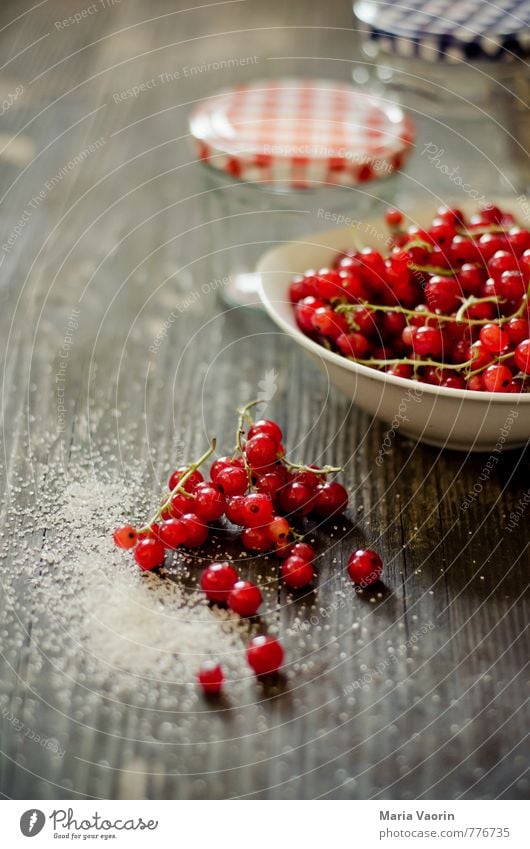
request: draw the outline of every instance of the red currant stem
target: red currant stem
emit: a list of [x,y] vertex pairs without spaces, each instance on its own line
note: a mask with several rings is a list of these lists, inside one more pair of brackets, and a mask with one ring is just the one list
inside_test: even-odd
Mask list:
[[[455,315],[444,315],[425,310],[420,312],[396,305],[377,305],[364,302],[360,304],[339,304],[334,310],[339,313],[355,312],[360,307],[376,312],[395,312],[410,317],[430,319],[441,322],[446,321],[459,323],[464,322],[469,325],[480,326],[492,323],[493,319],[489,318],[481,319],[473,319],[462,316],[464,312],[471,306],[486,302],[493,302],[501,305],[506,301],[498,296],[490,296],[482,298],[477,298],[470,296],[463,303]],[[515,313],[500,317],[495,320],[498,325],[502,325],[512,319],[519,317],[524,311],[529,293],[522,300],[521,304]]]
[[247,460],[242,444],[242,439],[245,434],[245,422],[249,423],[253,423],[253,421],[249,414],[249,410],[259,404],[264,402],[259,398],[248,403],[242,408],[238,410],[239,417],[236,435],[236,444],[234,458],[238,454],[242,457],[250,488],[253,489],[252,474],[252,470]]
[[426,241],[418,238],[419,239],[414,239],[407,243],[402,246],[401,250],[405,251],[405,252],[412,248],[420,247],[425,249],[431,253],[433,249],[433,244]]
[[509,351],[496,357],[495,359],[479,368],[468,373],[468,377],[471,377],[479,373],[489,367],[489,366],[497,364],[508,358],[513,357],[513,351]]
[[414,263],[409,263],[407,267],[413,271],[425,272],[432,275],[452,277],[456,274],[456,271],[449,269],[436,266],[426,265],[418,265]]
[[[482,323],[491,323],[491,319],[476,320],[465,318],[464,313],[472,306],[483,303],[493,303],[500,304],[505,303],[505,300],[495,295],[479,298],[474,296],[470,296],[464,300],[454,316],[455,321],[459,323],[464,321],[470,324],[479,322]],[[497,319],[499,324],[513,317],[514,316],[507,316],[507,317]]]
[[173,497],[178,493],[192,499],[195,497],[192,493],[188,493],[184,488],[185,484],[194,472],[212,455],[215,450],[217,440],[213,437],[209,448],[196,462],[189,464],[186,471],[182,476],[174,488],[170,491],[168,496],[161,503],[157,511],[148,521],[146,525],[138,530],[139,533],[147,531],[151,529],[152,525],[160,519],[163,512],[166,508],[170,506]]
[[289,470],[294,470],[312,473],[316,475],[323,474],[329,474],[343,471],[343,467],[339,467],[325,466],[321,468],[316,468],[302,464],[295,464],[283,457],[281,461],[286,465]]
[[404,358],[384,359],[356,359],[352,357],[347,357],[350,361],[365,365],[382,365],[380,366],[403,364],[409,364],[417,367],[430,366],[438,368],[457,370],[463,369],[473,364],[474,360],[469,360],[463,363],[455,364],[449,364],[428,359],[424,360]]

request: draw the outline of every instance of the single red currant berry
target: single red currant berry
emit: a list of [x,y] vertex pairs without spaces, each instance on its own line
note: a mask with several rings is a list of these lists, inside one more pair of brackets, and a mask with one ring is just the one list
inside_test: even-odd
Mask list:
[[481,293],[481,289],[486,279],[486,275],[483,267],[476,264],[466,263],[460,269],[458,273],[458,280],[463,292],[467,295],[473,295],[477,296]]
[[517,346],[521,342],[530,337],[530,324],[528,320],[524,318],[513,318],[506,323],[505,328],[508,333],[511,345]]
[[202,546],[208,537],[208,528],[206,524],[193,513],[184,514],[179,521],[184,525],[185,533],[185,537],[184,546],[192,548]]
[[125,525],[114,530],[113,538],[116,545],[121,548],[126,549],[134,548],[138,540],[138,535],[136,530],[130,525]]
[[225,514],[231,523],[242,526],[243,524],[243,511],[244,495],[237,495],[235,496],[231,496],[226,499],[226,507]]
[[431,310],[438,310],[444,313],[449,314],[458,308],[462,292],[459,284],[456,279],[437,276],[433,276],[425,287],[425,291],[427,303]]
[[335,341],[342,334],[347,332],[348,326],[343,316],[335,312],[332,308],[326,306],[316,309],[312,318],[312,329],[321,335],[329,338]]
[[159,566],[164,562],[165,552],[164,547],[160,541],[153,539],[146,539],[139,541],[134,551],[134,555],[137,565],[143,570],[151,570]]
[[249,439],[258,434],[264,433],[273,438],[276,443],[280,444],[282,440],[283,436],[282,432],[279,426],[273,421],[265,419],[261,419],[250,426],[248,433],[248,437]]
[[206,522],[210,522],[219,519],[225,511],[226,507],[226,503],[225,498],[216,485],[205,481],[197,486],[194,493],[195,497],[192,503],[193,512],[202,520]]
[[239,580],[234,585],[228,596],[228,605],[230,609],[239,615],[245,617],[250,617],[256,614],[262,602],[262,596],[258,587],[249,581],[243,580]]
[[306,515],[312,510],[315,493],[315,489],[304,484],[295,481],[286,485],[281,492],[280,501],[281,509],[288,515],[294,514],[300,516]]
[[522,254],[526,250],[530,248],[530,232],[524,229],[518,227],[514,227],[509,231],[508,238],[508,242],[512,250],[518,255]]
[[397,209],[392,208],[387,210],[384,215],[386,224],[392,229],[399,228],[403,221],[403,213]]
[[281,467],[282,471],[277,470],[275,469],[260,477],[256,485],[259,492],[268,495],[273,501],[277,501],[280,498],[281,490],[286,481],[286,477],[284,467]]
[[293,545],[292,542],[280,542],[275,543],[274,552],[280,559],[284,559],[288,557],[292,554]]
[[500,364],[494,364],[486,368],[482,375],[483,388],[487,391],[494,392],[505,392],[510,385],[513,377],[512,373],[507,366]]
[[[187,480],[184,486],[185,491],[192,493],[196,486],[204,480],[203,476],[200,471],[196,470],[195,469]],[[169,480],[169,488],[171,492],[174,489],[184,475],[188,470],[187,466],[174,471]]]
[[341,333],[336,340],[338,349],[344,356],[356,359],[363,359],[367,357],[370,349],[370,344],[367,338],[363,335],[354,331],[353,333]]
[[289,539],[291,530],[288,520],[281,516],[275,516],[269,524],[268,527],[268,532],[271,539],[275,543],[279,542],[283,543]]
[[383,564],[379,555],[371,549],[359,549],[352,553],[348,561],[347,567],[350,578],[356,584],[362,587],[368,586],[380,580],[383,569]]
[[310,544],[302,542],[297,542],[292,547],[292,554],[303,559],[308,562],[312,562],[314,559],[316,553],[314,548]]
[[225,496],[239,495],[243,495],[246,491],[248,487],[248,478],[245,470],[237,466],[231,466],[220,470],[217,474],[215,483]]
[[426,326],[416,328],[412,341],[413,351],[421,357],[429,356],[433,357],[437,357],[441,355],[443,351],[444,345],[442,333],[437,328]]
[[321,268],[315,276],[316,295],[328,301],[341,296],[341,278],[339,274],[336,270],[331,270],[327,268]]
[[495,281],[495,293],[506,299],[516,301],[520,300],[526,293],[528,286],[527,280],[520,270],[504,271],[500,276],[500,280]]
[[256,552],[262,552],[269,551],[273,544],[268,531],[268,527],[259,527],[255,528],[245,528],[241,533],[241,541],[243,546],[248,550]]
[[284,656],[284,652],[283,648],[277,639],[267,635],[262,635],[256,637],[251,640],[247,649],[247,661],[257,676],[263,676],[277,672],[283,663]]
[[273,505],[270,496],[260,493],[250,493],[244,497],[241,513],[244,526],[248,528],[264,527],[272,521],[273,515]]
[[226,603],[230,592],[239,579],[238,573],[229,562],[214,562],[203,571],[201,578],[201,587],[209,601],[220,603]]
[[318,474],[318,467],[309,467],[311,468],[315,468],[315,472],[305,471],[299,471],[294,474],[290,481],[300,483],[308,487],[312,490],[315,491],[318,484],[326,481],[326,474]]
[[467,359],[472,362],[472,369],[480,369],[492,362],[493,358],[490,351],[485,347],[481,341],[477,341],[468,347],[468,355]]
[[343,513],[347,507],[348,503],[348,494],[346,490],[340,483],[334,482],[329,482],[318,486],[317,491],[316,500],[313,508],[316,515],[324,518],[328,518]]
[[159,539],[166,548],[175,549],[186,543],[187,532],[186,528],[179,519],[172,518],[162,523],[159,529]]
[[482,379],[480,373],[472,376],[467,380],[466,389],[473,391],[483,391]]
[[190,510],[192,505],[194,504],[194,500],[181,493],[176,493],[172,498],[169,510],[170,516],[175,518],[179,518]]
[[252,468],[257,470],[275,463],[277,456],[279,444],[274,438],[265,433],[258,433],[247,441],[245,448],[245,452],[248,462]]
[[450,374],[445,376],[440,384],[442,386],[446,388],[457,389],[465,389],[466,385],[465,381],[460,375],[456,374]]
[[508,333],[496,324],[487,324],[481,327],[479,335],[480,340],[486,349],[495,354],[500,354],[508,348],[510,343],[510,339]]
[[528,338],[519,343],[514,353],[515,362],[518,368],[525,374],[530,374],[530,338]]
[[205,693],[209,695],[217,694],[221,691],[224,679],[223,673],[221,665],[210,661],[202,663],[197,675],[197,679],[199,684]]
[[281,575],[284,582],[289,588],[298,589],[307,586],[314,579],[314,570],[311,563],[296,555],[292,555],[283,561],[281,568]]
[[404,363],[397,363],[386,370],[388,374],[398,377],[410,379],[413,374],[413,368],[410,364]]

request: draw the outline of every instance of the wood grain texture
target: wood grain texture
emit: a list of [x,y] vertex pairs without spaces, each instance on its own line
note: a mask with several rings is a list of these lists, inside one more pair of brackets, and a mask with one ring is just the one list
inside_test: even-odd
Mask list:
[[[24,85],[23,97],[1,116],[2,132],[15,136],[0,158],[3,243],[35,194],[45,193],[2,262],[0,337],[3,359],[2,469],[4,482],[0,643],[2,647],[0,791],[7,797],[22,798],[520,798],[528,795],[525,754],[525,668],[528,650],[524,601],[529,559],[528,513],[512,533],[505,526],[530,485],[528,452],[503,453],[480,496],[467,510],[462,505],[483,471],[485,460],[413,444],[396,435],[380,466],[375,461],[388,429],[351,406],[261,313],[225,309],[214,292],[202,294],[201,286],[219,275],[223,260],[213,261],[214,229],[204,224],[200,177],[186,138],[189,106],[216,88],[253,77],[300,73],[348,78],[358,49],[347,3],[258,3],[252,0],[185,9],[192,4],[122,0],[63,28],[56,25],[73,12],[70,3],[53,0],[30,11],[30,5],[4,3],[1,15],[2,90]],[[44,572],[40,553],[49,542],[38,521],[39,499],[95,465],[118,479],[127,479],[130,456],[141,471],[145,501],[152,501],[175,455],[198,456],[213,431],[223,443],[232,439],[234,407],[257,394],[259,382],[272,371],[278,388],[268,410],[284,427],[291,455],[345,465],[345,479],[353,494],[349,517],[315,532],[320,551],[318,590],[293,596],[278,587],[274,558],[253,561],[248,570],[265,587],[264,623],[278,627],[289,653],[286,678],[261,690],[247,686],[240,702],[189,703],[187,682],[157,691],[139,683],[117,698],[114,688],[88,676],[86,649],[62,651],[70,637],[31,592]],[[385,585],[356,594],[342,567],[352,548],[367,543],[378,549],[386,562]],[[59,432],[55,372],[71,309],[80,313],[68,363],[65,428]],[[16,730],[8,715],[58,741],[65,753],[60,759]],[[255,64],[186,73],[194,65],[256,56]],[[131,87],[177,71],[179,76],[133,96],[121,96]],[[192,291],[200,296],[165,329],[164,320]],[[99,139],[99,147],[69,169],[68,163]],[[67,171],[50,190],[45,184],[66,167]],[[148,348],[162,338],[155,355]]]

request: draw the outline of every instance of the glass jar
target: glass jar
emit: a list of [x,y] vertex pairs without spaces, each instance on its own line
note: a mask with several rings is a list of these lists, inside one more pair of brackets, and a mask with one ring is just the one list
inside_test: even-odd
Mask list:
[[396,201],[400,170],[414,137],[413,127],[400,108],[344,84],[315,80],[261,81],[216,95],[203,102],[190,117],[190,132],[200,163],[204,188],[201,193],[205,251],[210,260],[208,269],[216,288],[228,303],[254,305],[259,301],[255,266],[260,256],[273,245],[334,227],[351,226],[361,242],[364,221]]
[[495,4],[486,4],[479,0],[457,0],[410,0],[405,6],[376,0],[357,0],[353,7],[364,36],[363,47],[365,62],[354,69],[354,80],[364,77],[369,67],[372,91],[401,102],[411,113],[418,129],[416,166],[421,189],[426,178],[432,191],[447,195],[452,187],[454,196],[465,192],[471,199],[482,200],[484,195],[524,193],[530,181],[528,166],[528,121],[529,79],[523,57],[528,54],[529,37],[528,0],[500,0]]

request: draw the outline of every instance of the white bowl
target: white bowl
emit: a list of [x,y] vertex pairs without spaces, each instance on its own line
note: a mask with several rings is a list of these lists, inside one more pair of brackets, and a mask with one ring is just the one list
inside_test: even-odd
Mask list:
[[[530,438],[530,394],[495,393],[448,389],[390,375],[354,362],[324,348],[303,334],[297,327],[288,291],[292,276],[308,269],[328,266],[337,252],[352,245],[352,230],[351,226],[311,235],[297,241],[285,243],[268,251],[258,263],[262,301],[271,319],[310,355],[318,366],[327,373],[332,382],[367,413],[397,426],[399,433],[435,446],[466,451],[493,451],[524,446]],[[381,221],[373,221],[373,233],[367,221],[363,228],[363,244],[381,249]],[[414,223],[425,226],[432,217],[432,208],[429,213],[410,216]],[[504,201],[502,207],[510,210],[510,205]],[[518,210],[511,204],[515,215]]]

